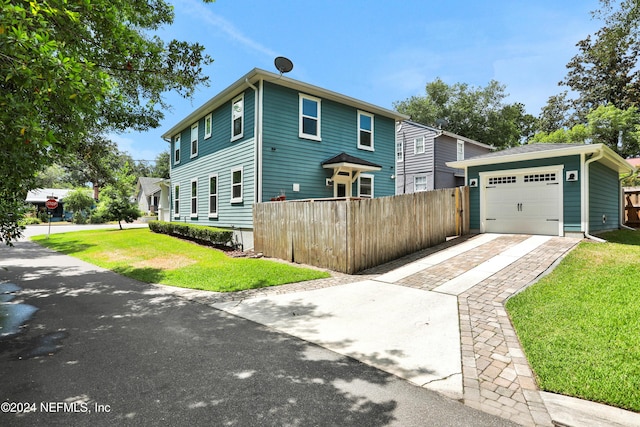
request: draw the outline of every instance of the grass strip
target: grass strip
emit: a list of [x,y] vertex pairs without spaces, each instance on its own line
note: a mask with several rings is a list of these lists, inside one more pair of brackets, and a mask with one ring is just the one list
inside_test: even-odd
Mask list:
[[49,236],[36,236],[31,239],[41,245],[140,281],[150,283],[157,283],[179,287],[222,292],[228,292],[279,285],[283,284],[330,277],[329,273],[266,259],[233,258],[228,256],[222,251],[202,246],[170,236],[153,233],[145,228],[118,230],[92,230],[55,234]]
[[602,234],[608,243],[583,242],[567,256],[553,272],[531,287],[509,300],[506,306],[528,359],[536,375],[539,386],[544,390],[603,403],[640,412],[640,231],[624,231]]

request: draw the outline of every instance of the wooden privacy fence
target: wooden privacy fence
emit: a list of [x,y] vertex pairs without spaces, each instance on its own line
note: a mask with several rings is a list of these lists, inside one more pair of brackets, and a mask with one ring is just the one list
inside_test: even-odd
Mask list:
[[625,196],[625,224],[628,226],[637,228],[640,227],[640,220],[639,216],[640,212],[640,188],[625,188],[624,192]]
[[371,199],[318,201],[271,202],[255,204],[253,209],[254,239],[255,250],[269,256],[352,274],[384,263],[410,253],[442,243],[448,236],[469,234],[469,187],[453,188]]

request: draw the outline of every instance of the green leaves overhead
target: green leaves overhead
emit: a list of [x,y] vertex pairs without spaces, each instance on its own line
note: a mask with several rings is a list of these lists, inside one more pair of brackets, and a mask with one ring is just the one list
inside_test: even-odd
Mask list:
[[507,147],[519,144],[524,139],[531,134],[535,118],[525,112],[523,104],[518,103],[508,104],[504,103],[504,99],[508,96],[505,92],[505,86],[494,80],[490,81],[486,87],[473,87],[463,83],[457,83],[450,86],[439,78],[426,84],[426,96],[415,96],[403,101],[395,102],[394,106],[399,112],[409,115],[413,121],[439,128],[488,144],[498,147]]
[[139,131],[158,126],[168,106],[162,96],[167,91],[176,91],[184,96],[191,96],[197,87],[208,82],[208,77],[202,74],[202,67],[212,62],[202,45],[174,40],[165,42],[153,32],[173,22],[173,7],[163,0],[0,0],[0,129],[0,149],[4,156],[0,166],[0,195],[23,201],[27,190],[33,188],[35,174],[49,163],[73,157],[87,137],[131,129]]

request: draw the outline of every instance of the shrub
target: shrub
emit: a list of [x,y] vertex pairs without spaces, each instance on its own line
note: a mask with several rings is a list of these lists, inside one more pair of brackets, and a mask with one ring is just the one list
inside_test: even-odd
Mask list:
[[41,222],[39,218],[30,216],[26,216],[20,220],[19,223],[19,224],[24,226],[29,225],[36,224],[40,224]]
[[87,222],[87,216],[81,211],[76,211],[75,213],[74,211],[72,218],[72,222],[75,224],[86,224]]
[[232,231],[206,226],[202,226],[183,223],[159,221],[149,221],[149,226],[150,230],[156,233],[167,234],[173,236],[195,241],[202,244],[215,245],[226,245],[232,243],[233,233]]
[[96,209],[90,212],[89,222],[92,224],[102,224],[107,222],[107,219],[106,219],[104,210],[98,209]]

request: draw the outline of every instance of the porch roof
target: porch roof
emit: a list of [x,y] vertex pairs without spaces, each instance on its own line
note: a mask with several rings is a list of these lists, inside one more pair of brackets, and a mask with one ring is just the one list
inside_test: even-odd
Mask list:
[[382,166],[348,154],[343,152],[323,162],[322,163],[322,167],[327,169],[346,168],[362,171],[372,171],[381,170]]

